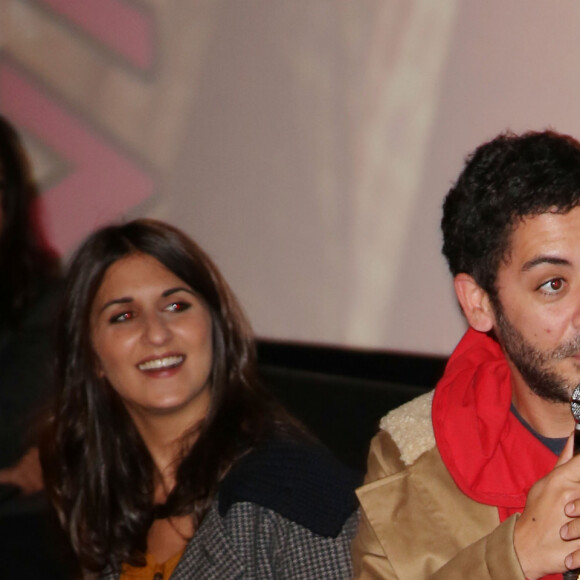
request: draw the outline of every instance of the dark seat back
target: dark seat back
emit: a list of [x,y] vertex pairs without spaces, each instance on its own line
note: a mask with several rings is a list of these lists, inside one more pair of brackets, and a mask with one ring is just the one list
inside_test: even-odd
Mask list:
[[369,442],[378,429],[379,419],[389,411],[433,388],[443,372],[446,361],[444,357],[429,357],[381,351],[367,351],[268,341],[259,341],[258,350],[260,369],[264,381],[283,404],[346,464],[360,472],[365,472]]

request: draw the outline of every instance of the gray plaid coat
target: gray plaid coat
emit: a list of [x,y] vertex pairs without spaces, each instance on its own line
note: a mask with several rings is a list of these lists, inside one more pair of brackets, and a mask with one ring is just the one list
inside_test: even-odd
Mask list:
[[[277,449],[253,456],[220,487],[220,500],[216,499],[195,534],[186,547],[183,555],[170,580],[346,580],[352,577],[350,543],[357,529],[358,513],[350,499],[350,481],[336,464],[330,464],[324,455],[312,455],[301,446],[290,449]],[[119,575],[111,573],[102,576],[103,580],[117,580]]]

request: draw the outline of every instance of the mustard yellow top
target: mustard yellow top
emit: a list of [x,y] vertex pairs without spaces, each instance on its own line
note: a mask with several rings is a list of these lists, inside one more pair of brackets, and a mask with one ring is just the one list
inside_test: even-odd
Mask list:
[[175,555],[160,565],[155,561],[152,555],[148,553],[146,555],[146,566],[142,567],[133,567],[123,563],[120,580],[168,580],[176,567],[183,553],[184,552],[180,552]]

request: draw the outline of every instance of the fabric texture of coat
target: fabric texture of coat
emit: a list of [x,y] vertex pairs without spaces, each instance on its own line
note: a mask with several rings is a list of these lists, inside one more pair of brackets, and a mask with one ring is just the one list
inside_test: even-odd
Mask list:
[[[346,580],[352,577],[350,545],[358,525],[358,514],[354,489],[360,482],[358,476],[340,465],[325,448],[287,441],[274,440],[240,460],[220,485],[218,496],[191,540],[172,575],[171,580],[316,580]],[[118,579],[118,574],[110,572],[101,578],[108,580]]]
[[[513,544],[514,525],[531,486],[553,468],[557,457],[524,427],[510,410],[511,395],[510,374],[506,359],[495,341],[486,335],[469,330],[451,356],[444,375],[434,391],[422,396],[391,412],[381,422],[381,430],[371,444],[365,485],[357,491],[361,507],[361,522],[353,546],[353,563],[356,579],[443,580],[525,580]],[[561,578],[561,574],[545,578]]]

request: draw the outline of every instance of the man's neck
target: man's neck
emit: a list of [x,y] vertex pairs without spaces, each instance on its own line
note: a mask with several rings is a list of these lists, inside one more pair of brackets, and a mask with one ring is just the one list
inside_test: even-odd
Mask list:
[[574,428],[574,420],[571,411],[570,404],[549,401],[538,396],[522,381],[512,375],[512,403],[525,421],[537,432],[545,437],[552,438],[568,437]]

